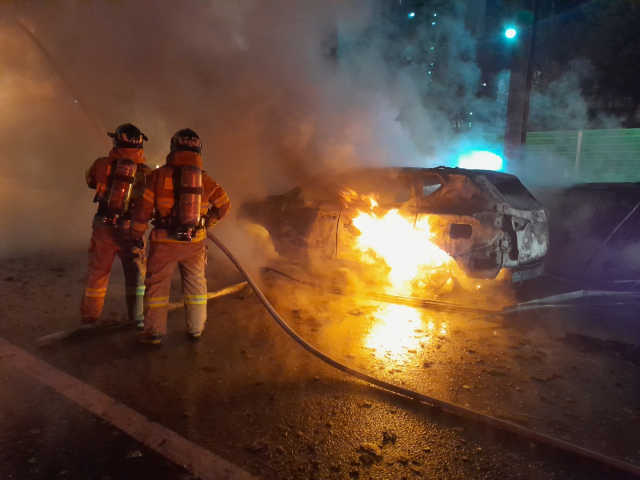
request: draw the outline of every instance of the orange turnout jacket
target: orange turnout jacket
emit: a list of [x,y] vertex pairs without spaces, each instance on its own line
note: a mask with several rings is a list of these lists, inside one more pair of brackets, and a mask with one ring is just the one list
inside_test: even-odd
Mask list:
[[[199,153],[188,151],[177,151],[169,153],[166,165],[155,170],[148,176],[142,201],[136,203],[134,207],[131,225],[131,236],[138,238],[142,237],[152,216],[157,219],[169,216],[175,203],[174,196],[173,179],[174,167],[191,165],[202,168],[202,158]],[[201,216],[206,215],[211,205],[215,207],[214,212],[206,225],[207,228],[212,226],[227,215],[231,208],[228,196],[219,184],[212,179],[203,170],[202,177],[202,184],[203,190],[201,208]],[[185,243],[175,238],[175,233],[155,226],[150,235],[150,240],[158,242],[174,242]],[[197,243],[207,237],[205,229],[199,229],[192,241]]]

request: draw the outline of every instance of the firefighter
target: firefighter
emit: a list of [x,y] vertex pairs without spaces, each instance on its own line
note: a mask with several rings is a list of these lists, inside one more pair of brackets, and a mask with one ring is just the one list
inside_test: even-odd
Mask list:
[[207,292],[205,269],[207,260],[206,229],[211,227],[226,216],[230,209],[230,202],[224,190],[202,170],[201,139],[192,129],[182,129],[172,137],[166,164],[156,170],[148,177],[142,201],[135,205],[131,225],[132,238],[142,238],[152,215],[154,227],[150,234],[150,247],[145,284],[146,288],[144,311],[144,330],[138,337],[139,342],[160,345],[162,335],[166,334],[166,329],[171,277],[177,265],[180,271],[186,315],[188,338],[195,340],[199,339],[206,322]]
[[130,321],[135,321],[137,326],[143,328],[143,312],[144,280],[146,272],[146,260],[144,240],[140,238],[133,239],[129,234],[132,207],[142,198],[147,177],[152,171],[145,163],[143,142],[149,139],[135,126],[128,123],[119,126],[114,133],[107,133],[113,139],[113,147],[108,156],[97,159],[86,173],[86,181],[89,187],[97,191],[93,201],[98,203],[98,210],[93,221],[93,231],[90,243],[88,267],[85,289],[81,307],[81,319],[83,324],[100,324],[100,317],[103,309],[110,271],[116,254],[121,258],[125,277],[127,313]]

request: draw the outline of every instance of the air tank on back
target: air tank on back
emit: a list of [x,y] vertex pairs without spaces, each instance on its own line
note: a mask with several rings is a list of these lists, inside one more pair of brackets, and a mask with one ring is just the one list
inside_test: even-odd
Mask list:
[[104,219],[104,223],[115,225],[127,211],[132,192],[134,182],[137,169],[137,164],[133,161],[129,159],[120,159],[116,162],[114,170],[111,174],[110,188],[107,194],[106,209],[106,214]]
[[201,220],[201,213],[200,213],[202,197],[202,170],[195,166],[183,166],[180,176],[180,195],[178,209],[178,219],[181,227],[196,227],[200,226]]

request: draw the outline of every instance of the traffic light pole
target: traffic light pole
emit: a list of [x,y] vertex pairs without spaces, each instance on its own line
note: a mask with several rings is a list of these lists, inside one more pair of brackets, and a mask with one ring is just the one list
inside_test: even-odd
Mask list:
[[518,17],[518,26],[519,33],[512,47],[511,69],[507,107],[504,149],[504,156],[509,163],[516,164],[522,162],[523,150],[526,140],[529,109],[533,75],[532,58],[535,42],[540,0],[523,0],[521,4],[522,10]]

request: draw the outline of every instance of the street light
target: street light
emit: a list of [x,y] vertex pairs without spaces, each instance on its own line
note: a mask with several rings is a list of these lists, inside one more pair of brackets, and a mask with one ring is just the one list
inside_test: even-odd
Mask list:
[[513,28],[507,28],[505,32],[505,36],[509,39],[513,39],[517,34],[517,31]]
[[458,159],[458,168],[481,170],[502,171],[504,167],[504,162],[501,156],[489,151],[480,150],[478,151],[471,151],[461,154]]

